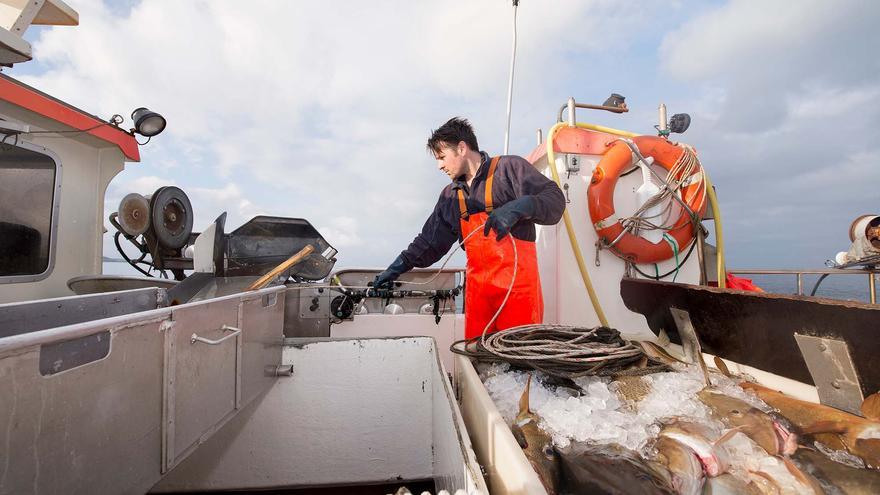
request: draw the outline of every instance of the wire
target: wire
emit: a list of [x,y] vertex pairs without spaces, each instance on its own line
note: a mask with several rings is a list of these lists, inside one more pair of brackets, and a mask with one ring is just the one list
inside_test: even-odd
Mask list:
[[[485,225],[485,223],[481,224],[465,237],[462,240],[447,256],[444,262],[435,274],[426,281],[421,282],[409,281],[398,281],[399,284],[416,285],[426,285],[432,283],[436,278],[440,276],[443,270],[457,251],[463,247],[467,240],[471,238],[476,233],[480,231]],[[514,253],[516,248],[515,243],[514,242]],[[352,288],[361,288],[359,287],[349,287]],[[369,288],[376,288],[374,287],[366,287]],[[512,238],[512,234],[509,234]]]
[[103,122],[99,124],[89,128],[84,129],[64,130],[45,130],[31,131],[22,134],[72,134],[79,133],[88,132],[95,129],[106,126],[112,126],[118,129],[115,123],[111,122]]
[[517,9],[519,0],[513,0],[513,31],[512,50],[509,81],[508,87],[507,110],[507,124],[505,133],[504,148],[504,154],[507,155],[509,150],[510,129],[512,106],[512,96],[515,64],[517,41],[517,24],[516,20],[517,16]]
[[118,251],[125,261],[129,263],[130,265],[141,273],[148,277],[155,277],[150,273],[152,270],[152,264],[149,265],[151,268],[149,272],[144,270],[136,264],[142,262],[145,256],[145,252],[137,261],[133,260],[125,253],[120,244],[119,239],[121,232],[117,231],[114,236],[114,242]]
[[816,293],[820,285],[830,274],[826,273],[821,275],[815,284],[812,290],[811,291],[810,296],[815,296]]
[[696,241],[692,242],[686,254],[679,264],[673,269],[667,272],[662,275],[654,276],[641,271],[635,263],[631,263],[630,266],[634,269],[640,274],[646,278],[654,280],[660,280],[671,275],[679,270],[687,261],[693,252],[696,245]]

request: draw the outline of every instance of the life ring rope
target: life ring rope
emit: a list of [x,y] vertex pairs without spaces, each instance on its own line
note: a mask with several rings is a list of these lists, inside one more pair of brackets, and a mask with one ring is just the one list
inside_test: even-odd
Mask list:
[[[598,247],[606,249],[630,263],[654,263],[672,258],[694,241],[698,229],[702,229],[701,220],[706,208],[707,193],[705,177],[700,163],[693,148],[680,144],[674,144],[665,139],[648,136],[641,136],[631,139],[622,138],[617,140],[625,146],[614,145],[596,167],[588,191],[588,201],[592,223],[599,237]],[[660,192],[646,201],[633,215],[620,219],[614,210],[613,199],[614,186],[624,170],[632,167],[634,157],[637,165],[641,162],[660,183]],[[663,232],[664,239],[654,243],[637,234],[650,230],[659,230]],[[667,171],[665,178],[652,169],[646,155]],[[675,202],[680,205],[681,211],[675,219],[670,219]],[[659,205],[663,205],[663,209],[658,213],[647,216],[647,212]]]

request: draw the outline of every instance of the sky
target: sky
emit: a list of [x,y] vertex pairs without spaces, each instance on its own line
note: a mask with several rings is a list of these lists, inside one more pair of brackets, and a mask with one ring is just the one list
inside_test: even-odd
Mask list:
[[[165,115],[168,128],[141,149],[141,163],[130,163],[111,183],[106,196],[107,216],[128,192],[148,194],[164,184],[182,187],[194,203],[196,232],[206,227],[223,211],[228,211],[227,232],[258,214],[307,218],[339,252],[337,267],[388,265],[418,232],[448,180],[424,148],[431,131],[453,115],[467,117],[475,127],[481,148],[492,154],[502,153],[513,16],[510,0],[382,1],[132,1],[66,0],[80,15],[79,27],[32,27],[25,36],[33,45],[34,60],[4,72],[93,114],[108,118],[144,106]],[[700,1],[521,0],[517,13],[518,38],[510,153],[526,155],[536,146],[536,129],[548,130],[568,97],[599,104],[612,92],[623,94],[631,111],[623,115],[580,112],[577,119],[648,134],[653,133],[658,103],[665,102],[671,113],[690,113],[692,126],[680,139],[694,146],[715,184],[722,213],[729,268],[816,268],[849,246],[849,223],[861,214],[880,213],[880,2],[868,0]],[[106,236],[105,255],[116,256],[110,235]]]

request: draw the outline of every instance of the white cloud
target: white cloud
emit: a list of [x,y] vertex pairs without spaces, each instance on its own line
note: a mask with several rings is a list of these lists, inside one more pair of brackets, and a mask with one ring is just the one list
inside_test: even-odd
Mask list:
[[[142,150],[143,163],[129,166],[111,191],[134,190],[148,194],[159,182],[145,177],[132,181],[132,174],[162,176],[191,194],[198,224],[224,210],[231,210],[227,226],[255,211],[306,218],[333,231],[341,247],[359,250],[358,257],[373,256],[380,262],[407,245],[428,215],[445,180],[423,148],[429,132],[452,115],[466,115],[475,125],[484,148],[500,148],[509,58],[512,11],[509,1],[401,2],[186,2],[159,0],[138,3],[129,10],[110,8],[99,0],[83,0],[76,5],[82,23],[78,28],[46,28],[34,43],[35,55],[46,71],[21,78],[27,83],[99,115],[126,114],[144,105],[166,116],[168,129]],[[533,122],[545,124],[563,97],[547,91],[578,68],[567,62],[570,57],[628,44],[628,31],[650,22],[650,11],[665,8],[661,1],[622,9],[616,2],[565,0],[548,7],[525,1],[519,10],[518,93],[516,122],[527,122],[527,143],[532,143]],[[338,218],[357,219],[359,234],[351,234]],[[115,208],[116,196],[107,200]]]
[[[510,46],[510,0],[428,2],[271,2],[150,0],[124,10],[98,0],[78,0],[81,26],[44,29],[33,44],[39,70],[20,77],[29,84],[98,115],[107,116],[146,106],[167,116],[169,128],[142,150],[142,164],[132,164],[112,183],[106,199],[110,211],[126,192],[150,193],[159,185],[178,184],[193,200],[198,231],[227,209],[229,231],[257,213],[308,218],[340,251],[340,265],[388,263],[419,229],[446,181],[423,148],[429,131],[454,114],[471,118],[483,149],[501,152]],[[534,141],[534,128],[552,125],[557,109],[569,95],[600,102],[613,89],[626,94],[633,110],[628,116],[587,115],[603,124],[650,132],[657,101],[667,101],[672,112],[691,111],[695,121],[685,140],[695,145],[719,189],[730,241],[744,252],[759,252],[743,240],[771,234],[795,238],[800,230],[789,221],[793,211],[821,217],[811,236],[835,243],[836,226],[877,202],[869,193],[848,194],[842,185],[823,187],[824,170],[841,159],[862,185],[880,180],[871,167],[853,165],[876,155],[880,122],[880,59],[873,52],[880,43],[880,32],[871,25],[880,17],[880,3],[858,0],[785,2],[634,2],[563,0],[521,3],[511,152],[527,155]],[[833,217],[819,211],[822,198],[833,198],[841,213]]]
[[795,3],[779,0],[764,1],[734,0],[693,18],[664,37],[660,50],[663,68],[673,76],[690,83],[708,83],[722,90],[716,104],[722,109],[718,126],[722,130],[750,133],[759,133],[781,126],[792,116],[791,99],[799,99],[817,85],[829,88],[849,88],[876,87],[880,61],[875,52],[880,43],[880,33],[876,28],[876,21],[880,16],[880,3],[866,0],[843,0],[832,2],[821,0],[806,0]]

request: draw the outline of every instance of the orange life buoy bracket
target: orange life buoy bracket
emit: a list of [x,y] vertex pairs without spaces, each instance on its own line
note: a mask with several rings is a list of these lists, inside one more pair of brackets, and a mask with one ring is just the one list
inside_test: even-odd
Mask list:
[[[656,263],[674,257],[673,245],[664,240],[654,243],[625,230],[615,211],[613,197],[616,184],[622,172],[631,168],[633,163],[633,152],[626,142],[618,141],[605,154],[594,170],[588,190],[588,204],[591,221],[600,239],[606,246],[613,243],[612,249],[626,260],[636,263]],[[644,158],[653,157],[655,163],[670,172],[687,151],[684,147],[674,144],[663,138],[651,136],[639,136],[631,140]],[[682,200],[701,219],[706,209],[706,191],[699,162],[695,168],[682,184],[679,193]],[[688,211],[683,207],[681,213],[666,233],[677,243],[679,251],[683,251],[695,238],[694,224]],[[673,178],[681,181],[682,176]]]

